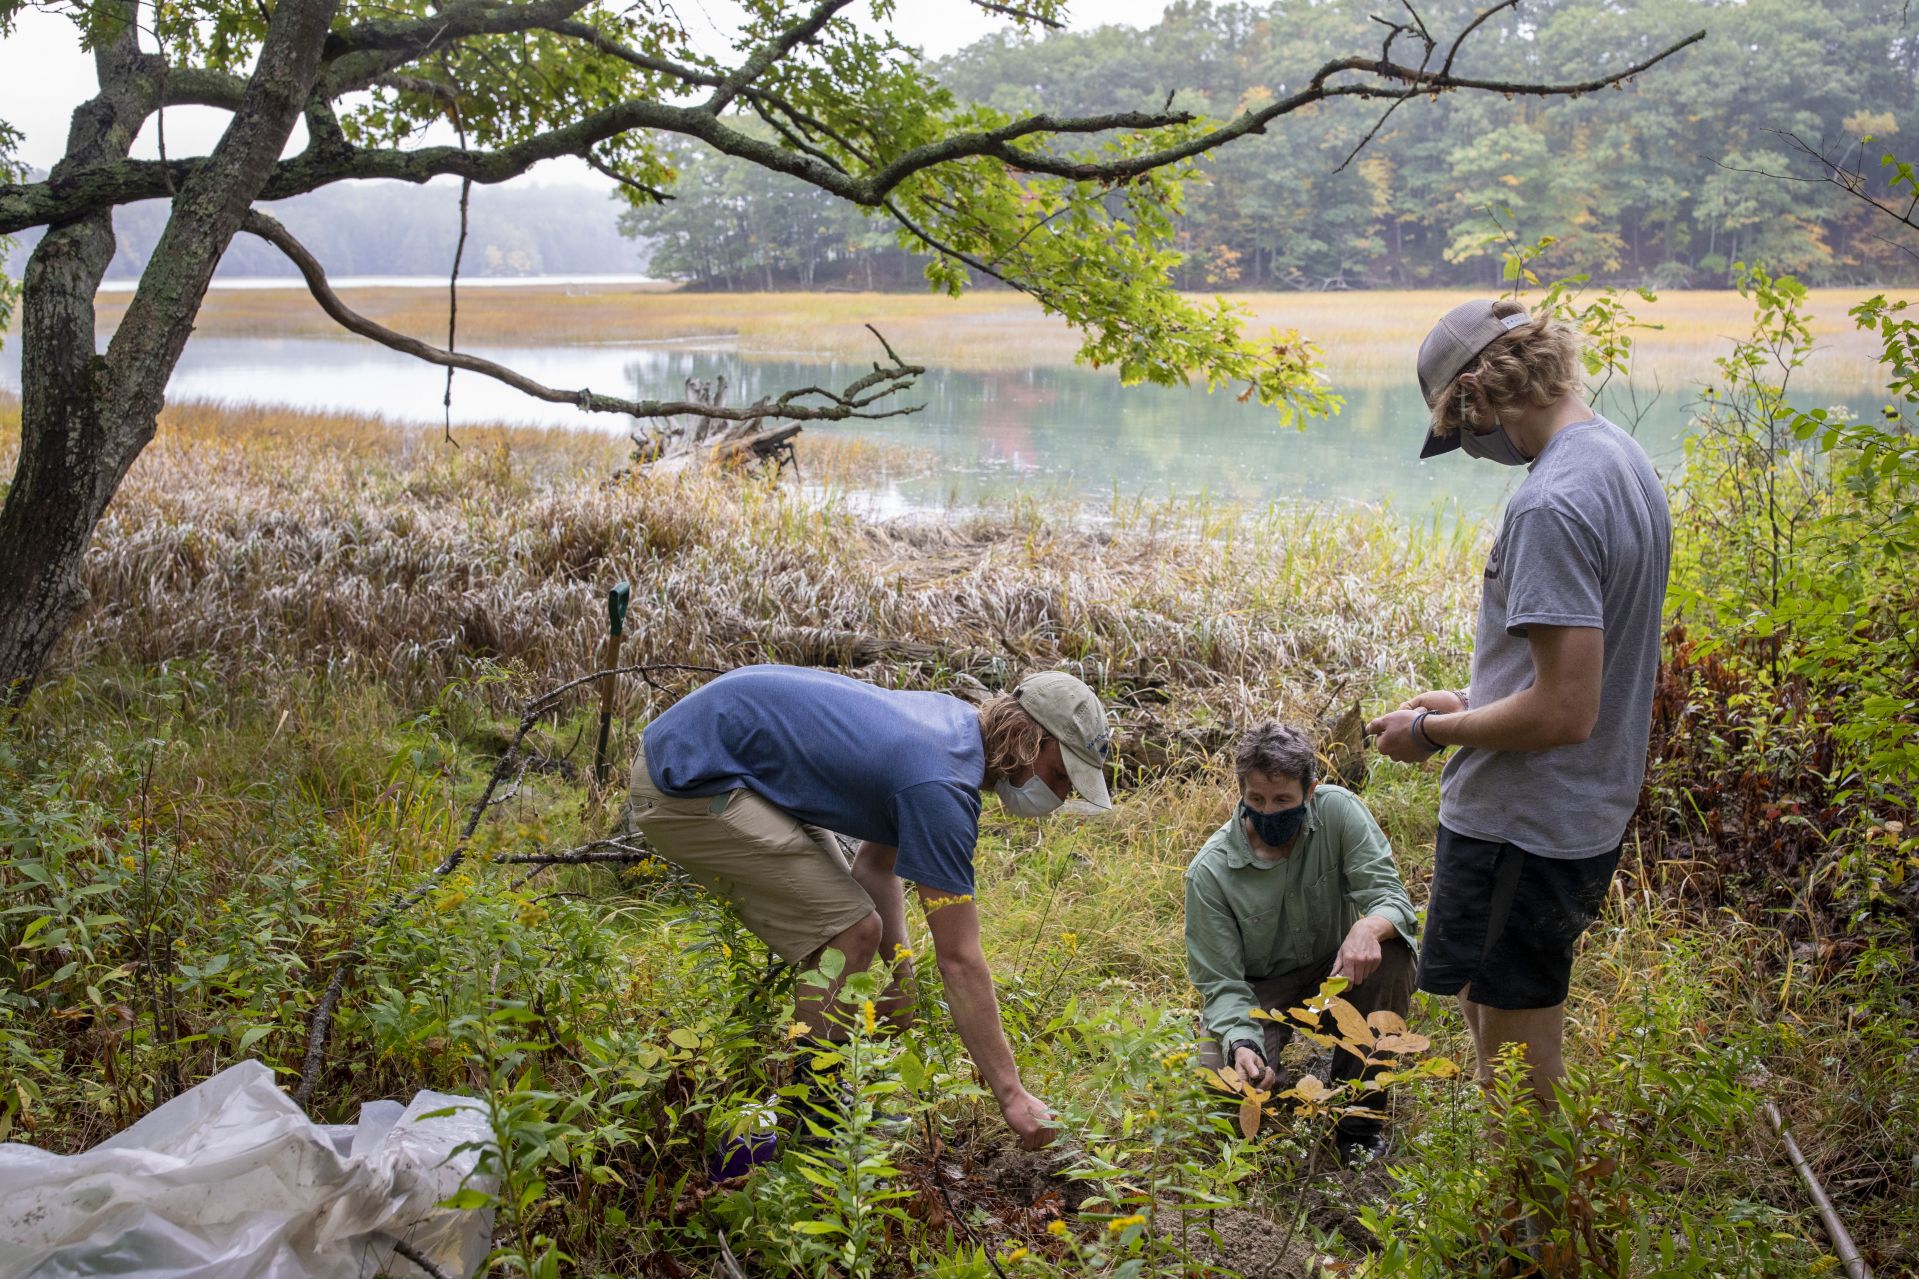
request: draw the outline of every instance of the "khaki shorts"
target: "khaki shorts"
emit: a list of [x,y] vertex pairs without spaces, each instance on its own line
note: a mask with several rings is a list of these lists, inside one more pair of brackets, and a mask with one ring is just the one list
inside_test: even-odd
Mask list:
[[873,900],[854,879],[835,834],[805,824],[748,789],[736,789],[713,796],[685,798],[664,794],[652,783],[642,747],[633,764],[624,819],[625,830],[642,834],[654,850],[732,907],[745,925],[787,963],[804,964],[828,941],[875,911]]

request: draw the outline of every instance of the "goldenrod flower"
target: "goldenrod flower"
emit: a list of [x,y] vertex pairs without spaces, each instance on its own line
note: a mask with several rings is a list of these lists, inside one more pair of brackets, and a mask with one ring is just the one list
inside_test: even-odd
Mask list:
[[873,1001],[867,1000],[862,1003],[861,1010],[865,1032],[870,1035],[876,1033],[877,1028],[876,1017],[876,1009]]
[[1076,953],[1078,947],[1079,939],[1076,932],[1068,931],[1060,933],[1060,942],[1067,947],[1069,952]]
[[1134,1214],[1125,1217],[1117,1218],[1108,1222],[1107,1229],[1110,1233],[1119,1234],[1129,1227],[1136,1225],[1146,1225],[1147,1219],[1143,1214]]

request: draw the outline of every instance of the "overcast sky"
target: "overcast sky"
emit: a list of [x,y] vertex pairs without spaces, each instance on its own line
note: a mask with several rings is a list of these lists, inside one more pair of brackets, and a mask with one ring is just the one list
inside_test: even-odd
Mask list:
[[[64,18],[29,8],[19,13],[14,33],[0,41],[0,119],[24,135],[17,157],[40,168],[49,168],[61,155],[72,110],[97,89],[90,59],[80,50],[74,25]],[[928,56],[942,56],[1010,23],[961,0],[901,0],[891,28],[906,42],[919,46]],[[725,55],[740,10],[729,0],[677,0],[675,7],[700,47],[716,56]],[[205,152],[217,139],[227,116],[208,108],[175,108],[166,112],[167,151],[174,156]],[[1142,27],[1156,22],[1168,0],[1079,0],[1069,22],[1076,29],[1119,23]],[[535,180],[603,182],[577,161],[561,160],[545,164],[531,174]],[[149,158],[157,154],[152,119],[134,151]],[[297,127],[291,151],[304,143],[303,129]]]

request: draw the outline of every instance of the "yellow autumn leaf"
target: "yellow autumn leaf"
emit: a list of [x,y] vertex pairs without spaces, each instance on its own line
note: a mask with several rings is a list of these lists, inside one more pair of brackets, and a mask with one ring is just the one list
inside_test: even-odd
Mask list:
[[1309,1102],[1319,1101],[1330,1095],[1330,1090],[1317,1076],[1308,1074],[1300,1078],[1288,1094]]
[[1239,1112],[1239,1127],[1246,1140],[1253,1140],[1257,1135],[1261,1124],[1262,1110],[1259,1102],[1250,1096],[1240,1103]]
[[1369,1026],[1382,1035],[1390,1035],[1404,1033],[1408,1027],[1400,1015],[1389,1010],[1380,1009],[1368,1014],[1366,1019]]
[[1336,998],[1331,1001],[1329,1008],[1343,1038],[1354,1045],[1371,1046],[1375,1037],[1363,1016],[1345,999]]
[[1397,1034],[1387,1035],[1380,1038],[1375,1046],[1377,1051],[1399,1053],[1421,1053],[1430,1047],[1430,1040],[1425,1036],[1408,1032]]

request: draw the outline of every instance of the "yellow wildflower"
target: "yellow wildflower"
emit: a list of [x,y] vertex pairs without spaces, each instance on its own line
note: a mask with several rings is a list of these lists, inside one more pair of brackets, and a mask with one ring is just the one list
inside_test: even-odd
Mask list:
[[1065,1237],[1068,1232],[1068,1228],[1064,1220],[1056,1219],[1048,1223],[1047,1232],[1057,1237]]
[[865,1032],[870,1035],[876,1033],[877,1028],[875,1003],[870,999],[862,1003],[861,1010],[864,1028]]
[[1134,1214],[1128,1216],[1114,1219],[1107,1223],[1107,1229],[1110,1233],[1117,1234],[1134,1225],[1146,1225],[1147,1219],[1143,1214]]
[[1018,1246],[1001,1256],[1000,1260],[1002,1264],[1013,1264],[1023,1260],[1029,1255],[1029,1250],[1023,1246]]
[[1072,931],[1068,931],[1060,933],[1060,940],[1070,953],[1077,953],[1079,939],[1077,933]]
[[913,950],[903,944],[896,944],[893,956],[894,963],[910,961],[915,957]]

